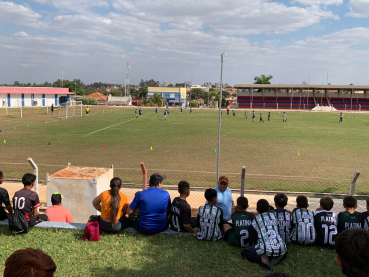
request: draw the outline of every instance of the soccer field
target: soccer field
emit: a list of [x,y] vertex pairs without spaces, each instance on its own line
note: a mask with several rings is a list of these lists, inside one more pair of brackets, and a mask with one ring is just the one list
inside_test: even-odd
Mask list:
[[[179,113],[179,109],[170,108],[170,113],[165,121],[162,107],[155,115],[155,108],[142,108],[143,116],[135,119],[134,108],[91,107],[91,115],[60,120],[57,113],[43,115],[43,111],[26,111],[21,120],[14,111],[11,118],[7,117],[0,110],[1,170],[6,174],[6,178],[20,178],[25,171],[31,171],[28,165],[17,165],[12,163],[25,163],[29,156],[40,166],[40,180],[45,180],[46,172],[53,173],[70,163],[75,166],[106,167],[114,165],[115,173],[126,182],[140,182],[142,178],[139,164],[143,161],[151,174],[158,171],[168,175],[167,185],[175,185],[182,179],[188,180],[193,187],[214,186],[216,177],[218,130],[218,111],[195,109],[191,115],[189,109],[183,109],[183,113]],[[222,121],[220,159],[220,172],[231,177],[230,185],[235,188],[239,188],[241,168],[244,164],[247,168],[246,189],[348,193],[350,180],[357,169],[361,173],[357,186],[357,193],[368,194],[369,146],[366,140],[369,134],[369,116],[365,114],[344,113],[343,123],[339,123],[339,113],[331,113],[287,111],[288,122],[282,123],[282,112],[271,111],[271,120],[267,122],[267,111],[256,111],[256,119],[253,123],[250,110],[246,119],[243,110],[236,110],[236,118],[223,112]],[[259,112],[263,113],[264,123],[259,123]]]

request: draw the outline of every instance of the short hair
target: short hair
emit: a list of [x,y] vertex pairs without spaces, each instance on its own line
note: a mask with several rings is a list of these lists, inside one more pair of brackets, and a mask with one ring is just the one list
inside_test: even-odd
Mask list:
[[269,211],[269,204],[267,200],[265,199],[260,199],[259,201],[258,199],[257,206],[257,211],[259,214],[264,213]]
[[291,277],[289,274],[281,272],[272,272],[268,274],[263,277]]
[[241,196],[237,198],[237,205],[244,210],[246,210],[248,207],[248,199],[245,197]]
[[3,176],[3,173],[4,172],[0,171],[0,180]]
[[306,196],[300,195],[296,198],[296,201],[298,208],[307,208],[308,206],[308,200]]
[[24,186],[29,186],[33,184],[31,183],[34,183],[36,179],[36,176],[35,175],[30,173],[26,173],[22,178],[22,182]]
[[187,193],[190,187],[189,183],[187,181],[183,180],[179,182],[178,185],[178,191],[180,194],[184,194]]
[[342,272],[348,277],[367,276],[369,269],[369,262],[368,264],[369,256],[368,246],[369,244],[369,231],[362,229],[346,229],[337,235],[335,242],[335,249],[339,258],[341,262],[342,268]]
[[209,188],[208,190],[207,188],[204,195],[206,200],[209,201],[213,201],[211,200],[215,197],[217,197],[217,191],[215,189]]
[[287,205],[288,199],[288,198],[285,194],[281,193],[277,194],[276,194],[274,198],[274,201],[276,205],[277,206],[281,208],[283,208]]
[[322,209],[330,211],[333,207],[334,203],[331,197],[322,197],[320,200],[320,205],[324,208]]
[[53,205],[58,205],[60,204],[62,199],[62,195],[60,193],[58,194],[52,194],[51,199],[52,206]]
[[345,196],[343,200],[343,205],[344,203],[345,207],[349,208],[353,208],[357,205],[357,201],[355,197],[351,196]]
[[9,256],[5,263],[4,277],[25,276],[34,277],[41,276],[46,277],[50,277],[54,276],[54,272],[56,271],[57,267],[55,263],[50,256],[46,254],[40,249],[27,248],[18,250]]

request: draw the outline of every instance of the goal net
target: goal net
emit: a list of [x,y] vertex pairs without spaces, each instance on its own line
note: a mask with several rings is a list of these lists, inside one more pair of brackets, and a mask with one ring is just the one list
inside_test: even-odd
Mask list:
[[71,101],[69,105],[67,104],[69,103],[64,103],[59,106],[59,111],[58,118],[62,119],[67,119],[73,117],[77,117],[75,116],[81,117],[82,115],[82,102],[80,101]]

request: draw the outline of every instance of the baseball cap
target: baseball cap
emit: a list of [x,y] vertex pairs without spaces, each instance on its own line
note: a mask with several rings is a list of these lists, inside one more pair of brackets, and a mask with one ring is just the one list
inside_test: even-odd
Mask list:
[[159,173],[155,173],[151,175],[149,183],[151,184],[155,184],[155,185],[161,182],[167,178],[167,176],[166,175],[162,175]]
[[228,178],[225,176],[220,176],[219,179],[219,183],[224,182],[228,184]]

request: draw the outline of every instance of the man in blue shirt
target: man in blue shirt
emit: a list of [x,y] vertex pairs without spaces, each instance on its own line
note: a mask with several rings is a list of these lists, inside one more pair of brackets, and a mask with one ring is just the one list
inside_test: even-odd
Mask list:
[[219,176],[218,186],[214,188],[217,192],[218,201],[217,202],[215,206],[220,207],[223,211],[223,219],[226,221],[231,220],[232,210],[234,207],[234,202],[232,197],[232,193],[229,187],[228,186],[228,178],[225,176],[221,176],[220,178]]
[[169,193],[166,191],[161,189],[163,182],[167,176],[156,173],[151,175],[149,183],[150,188],[146,190],[138,192],[135,197],[133,201],[127,209],[127,213],[130,214],[135,210],[139,208],[139,217],[137,226],[132,226],[137,230],[143,233],[148,234],[153,234],[161,232],[168,228],[167,215],[170,211],[171,201]]

